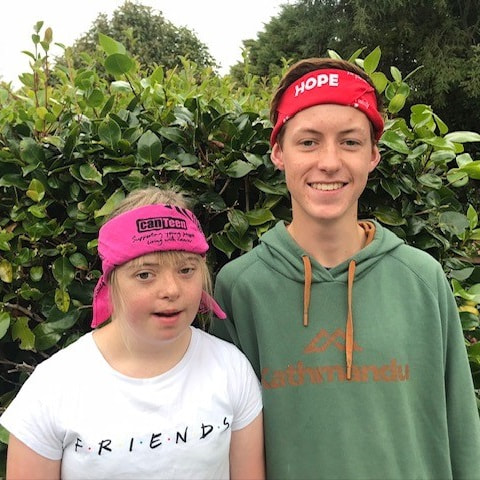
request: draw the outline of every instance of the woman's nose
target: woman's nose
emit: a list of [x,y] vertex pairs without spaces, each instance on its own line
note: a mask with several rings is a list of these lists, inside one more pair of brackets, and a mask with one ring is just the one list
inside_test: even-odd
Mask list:
[[180,290],[178,279],[174,273],[175,272],[164,272],[159,277],[157,281],[157,295],[161,298],[175,298],[179,296]]

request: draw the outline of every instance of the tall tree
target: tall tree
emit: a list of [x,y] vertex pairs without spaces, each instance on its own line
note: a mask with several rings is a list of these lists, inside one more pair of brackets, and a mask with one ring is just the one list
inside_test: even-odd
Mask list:
[[155,13],[151,7],[127,0],[124,4],[114,11],[110,21],[105,13],[99,14],[89,30],[75,42],[71,50],[72,57],[77,68],[82,64],[82,56],[94,56],[98,43],[98,33],[102,33],[111,37],[123,44],[131,55],[135,56],[142,66],[148,72],[160,65],[168,69],[181,65],[180,56],[187,57],[201,67],[211,66],[215,67],[216,63],[208,51],[208,47],[199,40],[194,33],[185,27],[177,27],[163,17],[161,12]]
[[256,39],[244,41],[251,72],[261,76],[277,74],[282,65],[282,59],[295,60],[310,56],[325,56],[330,48],[346,58],[363,46],[367,53],[379,45],[382,51],[382,70],[388,74],[391,65],[395,65],[405,75],[421,66],[410,81],[413,88],[411,101],[415,103],[428,103],[441,116],[445,116],[452,127],[474,130],[480,130],[480,119],[478,115],[480,104],[480,3],[473,0],[298,0],[295,4],[283,5],[279,15],[270,21]]

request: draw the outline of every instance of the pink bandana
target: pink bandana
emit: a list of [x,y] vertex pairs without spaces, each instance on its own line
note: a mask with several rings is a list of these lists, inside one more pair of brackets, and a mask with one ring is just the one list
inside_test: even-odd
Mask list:
[[[98,252],[102,262],[102,275],[99,279],[94,291],[93,302],[93,319],[91,325],[93,329],[111,317],[112,309],[106,280],[113,269],[135,258],[149,253],[161,251],[184,251],[204,255],[209,247],[196,216],[189,210],[171,205],[157,204],[137,208],[119,215],[111,219],[100,228],[98,242]],[[226,315],[212,297],[203,291],[199,312],[211,311],[221,319],[225,319]]]
[[384,126],[384,121],[378,110],[374,88],[361,77],[350,71],[335,69],[320,69],[306,74],[295,81],[286,89],[282,96],[277,109],[278,117],[270,138],[271,147],[275,144],[278,133],[286,121],[302,110],[320,104],[336,104],[354,107],[365,113],[374,126],[376,141],[380,139]]

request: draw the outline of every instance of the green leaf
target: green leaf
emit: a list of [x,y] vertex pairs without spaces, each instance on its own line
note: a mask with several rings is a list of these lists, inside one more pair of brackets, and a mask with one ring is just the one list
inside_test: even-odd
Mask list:
[[232,226],[238,234],[241,237],[248,231],[249,223],[244,213],[239,210],[233,209],[228,211],[227,216]]
[[244,153],[244,155],[248,162],[252,164],[255,168],[257,168],[262,165],[263,165],[263,160],[261,156],[259,155],[248,153]]
[[253,242],[252,241],[249,237],[245,236],[241,236],[237,234],[237,232],[233,229],[229,229],[226,233],[229,240],[238,248],[243,251],[247,251],[251,250],[253,246]]
[[156,134],[155,135],[152,131],[148,130],[139,139],[137,148],[138,154],[142,159],[148,162],[152,165],[157,162],[162,152],[162,145]]
[[275,217],[270,209],[262,208],[258,208],[260,209],[251,210],[245,213],[245,216],[248,221],[249,225],[255,226],[262,225],[270,221],[274,221]]
[[28,189],[26,193],[26,195],[34,201],[37,202],[41,201],[44,197],[45,193],[45,188],[43,184],[38,180],[37,179],[33,179],[30,183]]
[[453,234],[458,236],[465,232],[465,230],[469,228],[469,222],[466,216],[458,212],[449,211],[447,212],[442,212],[439,217],[438,225],[442,230],[447,231]]
[[75,78],[75,86],[81,89],[86,91],[90,89],[93,85],[95,81],[95,74],[93,71],[89,70],[85,70],[85,71],[78,73],[76,77]]
[[111,89],[112,93],[123,93],[128,94],[132,92],[133,91],[131,86],[128,82],[124,81],[115,81],[111,83]]
[[98,171],[94,165],[90,164],[84,164],[80,165],[79,170],[81,177],[85,180],[95,182],[101,185],[102,185],[102,176]]
[[444,137],[433,136],[435,137],[427,137],[421,138],[424,142],[433,146],[436,148],[443,149],[447,149],[452,151],[455,152],[455,145],[451,142],[447,141]]
[[77,269],[87,271],[88,269],[88,261],[84,255],[78,252],[72,254],[69,258],[70,263]]
[[11,247],[9,241],[15,236],[10,232],[8,232],[4,230],[0,230],[0,250],[6,251],[10,251]]
[[54,277],[58,283],[60,287],[65,287],[69,285],[73,281],[75,272],[73,267],[70,261],[65,257],[60,257],[55,260],[52,267],[52,272]]
[[41,266],[34,266],[30,268],[30,278],[33,280],[31,281],[37,282],[41,280],[43,276],[43,267]]
[[132,70],[135,66],[135,62],[128,56],[124,54],[116,53],[115,54],[109,55],[105,61],[104,65],[107,72],[113,75],[120,75],[125,74]]
[[253,184],[256,188],[264,193],[281,196],[288,197],[288,191],[284,183],[277,185],[272,185],[261,180],[256,178],[253,182]]
[[101,141],[106,144],[113,148],[117,145],[121,137],[121,131],[120,127],[117,122],[110,118],[108,118],[99,125],[98,132]]
[[67,312],[63,312],[59,310],[56,306],[53,306],[51,310],[47,312],[46,316],[48,321],[44,322],[46,332],[62,332],[67,330],[74,326],[80,316],[80,313],[78,309],[73,309]]
[[37,218],[46,218],[47,214],[45,209],[45,205],[33,205],[28,208],[28,212],[29,212],[34,216]]
[[156,83],[163,84],[164,80],[164,68],[161,66],[160,66],[156,68],[150,77],[152,83]]
[[459,143],[476,142],[480,142],[480,134],[475,132],[465,131],[455,131],[445,135],[445,139],[450,142]]
[[480,180],[480,161],[473,161],[469,163],[464,165],[459,169],[460,171],[465,173],[471,178],[476,180]]
[[407,223],[405,218],[402,217],[398,211],[393,208],[385,206],[379,206],[374,212],[374,216],[381,222],[387,225],[393,226],[397,226],[404,225]]
[[29,138],[24,138],[20,143],[20,156],[22,160],[29,164],[34,164],[43,163],[45,159],[45,154],[41,146],[34,141],[33,139]]
[[398,198],[401,194],[401,191],[398,185],[395,181],[390,179],[382,178],[380,182],[381,185],[384,190],[394,199]]
[[188,153],[180,153],[176,158],[179,163],[183,166],[189,166],[198,164],[199,160],[198,157],[192,154]]
[[442,187],[442,179],[437,175],[429,173],[422,175],[418,177],[418,180],[421,184],[434,189],[438,189]]
[[182,130],[176,127],[162,127],[159,131],[160,135],[174,143],[182,145],[185,141],[185,139]]
[[9,260],[4,259],[0,260],[0,280],[5,283],[12,283],[13,279],[13,273],[12,264],[8,261]]
[[65,289],[61,288],[57,288],[55,291],[55,304],[60,311],[63,312],[67,312],[69,308],[70,304],[70,297],[68,293]]
[[469,226],[470,230],[472,230],[476,228],[478,224],[478,215],[475,209],[472,205],[469,205],[467,211],[467,218],[469,222]]
[[402,80],[402,75],[400,71],[397,67],[392,66],[390,69],[390,72],[395,82],[401,83],[403,79]]
[[34,328],[33,332],[35,336],[35,349],[38,351],[43,351],[48,349],[56,345],[61,338],[61,333],[45,332],[45,329],[48,328],[45,323],[41,323]]
[[380,143],[397,152],[405,154],[410,154],[410,149],[407,145],[403,137],[396,132],[389,130],[385,131],[380,140]]
[[98,89],[94,89],[87,98],[87,103],[90,107],[95,108],[101,106],[104,101],[105,96],[104,95],[102,91]]
[[390,101],[388,105],[388,111],[392,113],[396,113],[400,111],[404,106],[406,101],[406,97],[402,94],[400,93],[396,93]]
[[114,39],[113,38],[99,32],[98,36],[100,45],[108,56],[116,53],[125,54],[126,50],[122,43],[119,42]]
[[241,178],[245,176],[249,173],[255,168],[250,164],[241,160],[236,161],[232,162],[226,170],[226,172],[230,177],[235,178]]
[[467,173],[461,171],[457,168],[453,169],[452,169],[447,172],[447,181],[453,186],[459,188],[464,186],[469,182],[469,178]]
[[20,340],[20,344],[19,348],[23,350],[33,350],[35,343],[35,337],[32,331],[28,325],[28,317],[17,317],[12,326],[11,330],[12,340]]
[[380,59],[381,55],[381,51],[379,47],[377,46],[373,51],[364,58],[363,67],[365,71],[369,74],[373,73],[376,69],[378,66]]
[[380,93],[382,93],[385,89],[388,84],[388,80],[384,73],[382,72],[373,72],[370,76],[371,79],[375,86],[376,90]]
[[125,198],[125,194],[124,194],[123,190],[119,189],[114,192],[107,200],[103,206],[99,210],[95,210],[94,214],[94,218],[97,218],[110,215],[110,214],[118,204],[121,201]]
[[212,243],[214,247],[225,254],[229,259],[236,248],[234,244],[230,241],[225,233],[214,233],[212,236]]
[[9,313],[7,312],[0,312],[0,339],[4,337],[10,326],[11,321],[11,317]]

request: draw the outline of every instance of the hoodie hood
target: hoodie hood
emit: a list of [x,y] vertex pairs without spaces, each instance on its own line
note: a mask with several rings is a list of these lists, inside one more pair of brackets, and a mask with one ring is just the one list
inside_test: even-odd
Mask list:
[[346,337],[346,378],[350,381],[353,362],[354,328],[353,311],[353,290],[355,280],[360,278],[367,273],[384,256],[405,243],[400,239],[375,221],[363,221],[358,224],[364,229],[366,237],[365,247],[352,257],[332,268],[327,269],[310,256],[296,243],[287,230],[284,222],[280,222],[271,230],[262,236],[260,241],[264,248],[259,249],[259,257],[272,268],[282,275],[296,282],[303,284],[303,326],[308,328],[309,320],[309,309],[312,284],[328,281],[334,281],[346,284],[346,293],[347,313],[345,333]]

